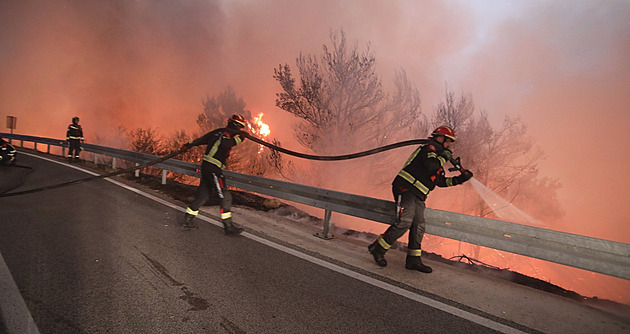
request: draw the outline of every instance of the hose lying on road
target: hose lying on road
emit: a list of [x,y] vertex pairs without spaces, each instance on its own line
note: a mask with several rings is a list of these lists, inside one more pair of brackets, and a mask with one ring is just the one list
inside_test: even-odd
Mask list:
[[[405,146],[423,144],[427,142],[427,139],[421,139],[409,140],[387,145],[377,148],[351,154],[332,156],[324,156],[305,154],[289,150],[262,140],[245,132],[239,133],[249,139],[257,143],[276,151],[301,158],[312,160],[329,161],[334,161],[354,159]],[[15,192],[0,194],[0,197],[6,197],[29,194],[47,190],[59,188],[81,183],[113,176],[130,172],[159,163],[174,157],[185,151],[179,150],[158,159],[144,164],[121,170],[62,183],[33,189]]]
[[22,191],[0,194],[0,197],[7,197],[28,194],[42,191],[47,190],[59,188],[81,183],[113,176],[134,171],[134,170],[150,166],[161,162],[169,159],[183,152],[181,150],[172,153],[159,159],[140,165],[129,168],[108,173],[75,180],[58,184],[43,187]]

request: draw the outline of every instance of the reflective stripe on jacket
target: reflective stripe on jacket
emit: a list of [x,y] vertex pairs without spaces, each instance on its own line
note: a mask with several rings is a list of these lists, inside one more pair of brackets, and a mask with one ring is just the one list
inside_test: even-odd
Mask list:
[[206,134],[205,135],[190,142],[188,146],[208,145],[207,146],[205,153],[203,157],[203,161],[213,164],[222,169],[225,169],[227,160],[230,154],[231,148],[241,143],[243,139],[240,135],[236,135],[229,132],[217,129]]
[[422,200],[425,200],[428,194],[434,189],[436,185],[440,187],[448,187],[456,185],[452,177],[445,177],[445,173],[442,166],[446,163],[446,159],[438,154],[436,145],[430,141],[426,144],[420,145],[410,156],[401,170],[397,175],[392,183],[395,191],[411,191]]
[[82,128],[80,125],[71,124],[68,126],[67,133],[67,140],[84,140]]

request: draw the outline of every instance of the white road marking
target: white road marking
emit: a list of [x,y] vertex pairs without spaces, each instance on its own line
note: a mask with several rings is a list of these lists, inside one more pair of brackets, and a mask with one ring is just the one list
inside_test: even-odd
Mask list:
[[[502,333],[517,334],[526,333],[511,327],[441,302],[412,292],[382,281],[325,261],[310,255],[305,254],[298,251],[246,232],[243,232],[241,235],[252,240],[318,265],[371,285],[391,292],[412,300],[440,310],[483,326]],[[105,178],[105,180],[178,211],[185,212],[185,209],[152,195],[109,178]],[[86,170],[79,167],[31,154],[23,152],[21,154],[28,155],[48,161],[64,165],[81,171],[91,175],[100,175],[97,173]],[[196,217],[211,224],[223,228],[220,222],[202,215]],[[27,309],[26,311],[30,317]]]
[[5,328],[9,334],[20,334],[24,333],[33,334],[38,334],[40,333],[24,300],[20,293],[18,288],[1,254],[0,255],[0,288],[0,309]]

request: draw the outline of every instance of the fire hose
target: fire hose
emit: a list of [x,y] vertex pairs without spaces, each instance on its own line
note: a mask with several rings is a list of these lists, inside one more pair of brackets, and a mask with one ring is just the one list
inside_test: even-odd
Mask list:
[[57,184],[33,189],[15,192],[7,193],[0,194],[0,197],[7,197],[27,194],[53,189],[64,187],[94,180],[101,179],[125,173],[131,172],[135,170],[153,165],[169,159],[183,152],[182,150],[179,150],[153,161],[144,164],[121,170],[104,174],[98,175]]
[[[325,156],[311,155],[292,151],[266,142],[245,132],[241,132],[241,135],[259,144],[266,146],[271,149],[290,155],[311,160],[334,161],[353,159],[366,156],[400,147],[412,145],[424,144],[428,143],[428,139],[419,139],[409,140],[387,145],[381,147],[347,155]],[[456,158],[450,157],[449,160],[453,167],[449,168],[449,171],[459,171],[460,173],[464,173],[465,169],[463,168],[459,157]]]
[[[354,159],[405,146],[423,144],[427,143],[429,139],[417,139],[404,141],[356,153],[343,155],[327,156],[313,155],[292,151],[264,141],[246,132],[239,132],[242,136],[276,151],[297,157],[311,160],[330,161],[334,161]],[[171,153],[158,159],[137,166],[108,173],[43,187],[22,191],[0,194],[0,197],[7,197],[27,194],[64,187],[94,180],[101,179],[121,174],[127,173],[159,163],[172,158],[186,151],[183,149]],[[450,171],[457,170],[461,172],[464,170],[461,165],[458,159],[451,158],[450,161],[454,167],[449,169]],[[214,131],[226,130],[222,128]]]
[[405,146],[423,144],[427,143],[428,139],[419,139],[409,140],[387,145],[380,147],[352,154],[331,156],[323,156],[306,154],[292,151],[270,143],[268,143],[246,132],[241,132],[240,134],[249,139],[257,143],[265,146],[269,148],[283,153],[301,158],[312,160],[329,161],[334,161],[354,159],[397,148]]

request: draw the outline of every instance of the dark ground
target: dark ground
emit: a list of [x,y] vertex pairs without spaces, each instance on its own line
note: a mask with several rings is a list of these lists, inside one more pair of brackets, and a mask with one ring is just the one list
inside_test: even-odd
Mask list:
[[[612,301],[595,297],[585,297],[575,292],[536,278],[527,276],[511,270],[491,266],[464,255],[448,259],[438,254],[430,252],[424,252],[422,257],[493,277],[502,279],[557,295],[597,308],[626,317],[630,314],[630,306]],[[262,211],[272,211],[283,216],[287,215],[296,216],[302,221],[306,221],[312,225],[323,227],[323,220],[312,216],[292,206],[279,202],[279,206],[270,206],[267,198],[250,193],[232,189],[233,205],[245,206]],[[135,179],[136,182],[184,203],[190,203],[194,198],[197,187],[168,180],[166,185],[161,185],[161,177],[143,174],[138,178],[128,174],[125,178],[130,180]],[[374,240],[378,236],[372,233],[345,229],[336,227],[334,233],[341,234],[347,237],[359,240]],[[206,206],[219,206],[219,198],[210,198]],[[406,243],[396,242],[391,248],[405,250]]]
[[[423,256],[431,260],[440,262],[516,283],[571,299],[577,302],[625,317],[630,316],[630,306],[612,301],[595,297],[585,297],[575,292],[550,283],[509,270],[490,266],[464,255],[447,259],[438,254],[429,252],[423,252]],[[269,205],[269,199],[247,192],[232,189],[233,201],[234,205],[246,206],[261,211],[273,211],[279,215],[298,215],[301,221],[306,221],[312,225],[323,226],[323,220],[312,216],[289,205],[276,201],[271,201],[276,205]],[[185,184],[168,179],[165,185],[161,185],[161,177],[158,170],[154,175],[143,173],[137,178],[131,173],[122,174],[117,176],[128,180],[133,180],[139,184],[148,187],[176,200],[186,203],[192,202],[196,193],[197,186]],[[31,170],[27,166],[17,167],[0,166],[0,177],[9,177],[15,180],[13,188],[21,184],[28,176]],[[356,240],[374,240],[378,235],[365,232],[345,229],[336,227],[334,232]],[[105,174],[113,171],[109,166],[95,165],[90,162],[82,161],[77,163],[86,168],[99,170]],[[211,206],[219,205],[219,197],[210,199],[206,205]],[[407,244],[396,242],[392,248],[405,250]],[[0,194],[7,192],[11,189],[0,189]],[[58,160],[64,161],[66,160],[58,156]],[[27,152],[32,150],[21,149]]]

